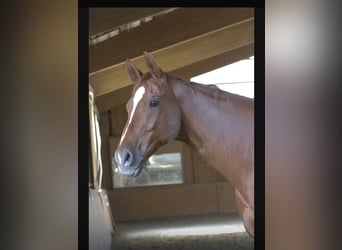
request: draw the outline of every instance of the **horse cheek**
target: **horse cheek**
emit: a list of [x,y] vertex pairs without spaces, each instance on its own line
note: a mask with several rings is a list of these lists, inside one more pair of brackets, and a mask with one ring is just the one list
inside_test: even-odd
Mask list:
[[154,121],[150,119],[148,121],[147,119],[146,126],[146,130],[148,131],[152,131],[154,129],[155,125],[155,121]]
[[153,113],[149,115],[150,116],[146,119],[145,124],[146,122],[146,131],[151,131],[155,130],[158,125],[157,122],[158,124],[159,116],[159,112],[155,113]]
[[177,137],[180,131],[180,114],[178,110],[175,110],[174,113],[174,115],[170,116],[169,125],[168,123],[170,129],[169,130],[168,137],[167,141],[168,143],[173,140]]

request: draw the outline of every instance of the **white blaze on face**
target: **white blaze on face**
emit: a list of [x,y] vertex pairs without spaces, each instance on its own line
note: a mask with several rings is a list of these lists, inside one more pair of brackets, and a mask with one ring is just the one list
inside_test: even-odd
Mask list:
[[135,93],[134,97],[133,98],[133,106],[128,123],[128,125],[126,127],[125,131],[124,131],[120,141],[120,145],[121,144],[125,136],[128,129],[133,118],[134,113],[136,108],[143,96],[145,92],[145,88],[142,86],[140,87],[139,87]]

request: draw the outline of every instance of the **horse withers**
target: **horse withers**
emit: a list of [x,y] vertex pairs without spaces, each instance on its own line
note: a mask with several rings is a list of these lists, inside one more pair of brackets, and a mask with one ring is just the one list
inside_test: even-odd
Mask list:
[[229,93],[213,87],[192,82],[170,75],[160,68],[149,53],[144,52],[145,60],[149,72],[143,73],[133,65],[128,58],[126,64],[128,75],[134,84],[132,95],[127,104],[128,120],[125,126],[118,146],[115,152],[115,161],[120,172],[126,176],[138,176],[141,172],[146,161],[154,153],[163,145],[173,140],[179,140],[187,144],[229,181],[234,188],[237,207],[247,232],[254,238],[254,103],[253,99]]

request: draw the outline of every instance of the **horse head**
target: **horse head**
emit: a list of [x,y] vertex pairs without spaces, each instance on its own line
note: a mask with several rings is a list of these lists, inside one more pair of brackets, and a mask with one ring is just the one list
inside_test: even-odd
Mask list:
[[169,83],[169,77],[167,73],[161,70],[150,54],[144,52],[145,61],[149,72],[143,74],[128,58],[126,61],[126,66],[129,77],[134,84],[132,96],[127,103],[128,120],[123,131],[120,142],[115,152],[114,158],[120,172],[126,176],[138,176],[141,172],[145,163],[152,154],[161,146],[176,138],[179,133],[181,125],[179,107]]

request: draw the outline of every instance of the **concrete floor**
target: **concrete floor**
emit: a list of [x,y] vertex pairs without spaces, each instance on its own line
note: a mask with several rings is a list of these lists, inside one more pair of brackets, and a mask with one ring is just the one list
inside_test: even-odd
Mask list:
[[254,249],[254,240],[246,233],[238,214],[233,213],[227,214],[216,214],[166,218],[160,219],[153,219],[138,221],[116,223],[117,226],[116,231],[112,239],[112,249],[119,250],[137,249],[142,250],[151,250],[156,249],[171,250],[192,249],[200,250],[205,249],[216,250],[229,249],[231,250]]

